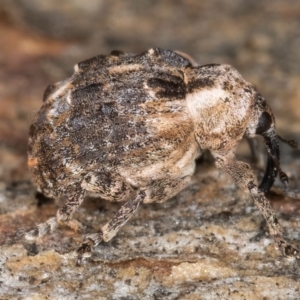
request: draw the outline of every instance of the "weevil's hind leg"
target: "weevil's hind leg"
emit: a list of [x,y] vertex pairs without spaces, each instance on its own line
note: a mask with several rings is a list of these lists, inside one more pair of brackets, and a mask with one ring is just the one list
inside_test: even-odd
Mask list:
[[58,227],[59,223],[65,223],[67,226],[69,221],[70,221],[73,214],[81,204],[84,198],[85,194],[85,193],[82,189],[78,188],[78,190],[71,195],[63,206],[63,207],[58,210],[56,216],[56,217],[49,218],[46,222],[39,224],[33,229],[26,233],[25,236],[28,239],[33,239],[37,237],[40,237],[48,233],[52,232]]
[[[264,142],[268,155],[267,167],[263,178],[259,186],[259,190],[266,193],[270,190],[274,183],[278,173],[280,180],[284,185],[284,189],[280,189],[287,195],[290,193],[287,188],[289,181],[288,177],[282,170],[280,164],[280,159],[279,140],[287,144],[293,148],[299,149],[298,143],[293,140],[287,140],[276,134],[274,126],[274,121],[270,113],[263,112],[259,118],[259,121],[256,128],[256,134],[260,135],[264,138]],[[294,196],[298,197],[300,192],[294,192]]]
[[277,134],[277,138],[281,141],[287,144],[292,148],[296,149],[300,149],[299,146],[298,142],[294,140],[288,140],[282,137]]
[[240,161],[236,161],[233,153],[229,153],[226,155],[215,155],[217,167],[225,171],[230,174],[233,179],[237,185],[244,189],[248,189],[254,201],[255,205],[259,208],[267,222],[269,229],[270,233],[273,237],[277,246],[282,252],[284,256],[295,257],[300,258],[300,252],[293,246],[287,243],[284,239],[282,233],[282,229],[270,205],[270,203],[265,196],[263,191],[259,189],[257,185],[257,181],[255,175],[250,166],[246,163]]
[[112,239],[121,227],[128,221],[138,208],[140,204],[145,200],[146,194],[145,190],[139,190],[135,198],[131,200],[124,204],[111,220],[101,228],[103,232],[89,235],[86,239],[76,251],[77,253],[77,264],[80,264],[83,258],[90,256],[93,248],[97,246],[102,240],[106,242]]
[[[273,186],[272,190],[276,193],[289,197],[295,199],[300,199],[300,190],[293,190],[287,189],[286,185],[283,187],[278,186],[276,187]],[[292,140],[288,140],[283,138],[277,134],[278,135],[276,135],[279,140],[287,144],[292,148],[296,149],[300,149],[299,145],[296,141]],[[281,172],[284,174],[282,171]]]

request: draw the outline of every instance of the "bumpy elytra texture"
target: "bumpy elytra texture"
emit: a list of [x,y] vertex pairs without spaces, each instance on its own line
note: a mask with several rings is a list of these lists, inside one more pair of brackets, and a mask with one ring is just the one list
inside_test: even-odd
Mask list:
[[[154,49],[139,55],[122,55],[98,56],[79,64],[73,76],[69,79],[51,87],[52,92],[45,95],[45,102],[33,123],[30,130],[29,153],[29,163],[34,175],[34,179],[38,186],[45,194],[56,197],[68,194],[77,188],[99,192],[102,197],[111,200],[126,200],[128,192],[136,188],[148,186],[159,180],[165,181],[182,179],[193,174],[196,157],[200,154],[201,149],[209,149],[213,151],[226,152],[233,148],[246,131],[256,100],[252,86],[245,82],[234,68],[229,66],[211,65],[193,68],[188,60],[173,52]],[[160,187],[159,196],[149,197],[147,201],[163,201],[171,197],[170,192],[163,192],[168,186],[167,182]]]
[[[96,192],[103,199],[114,201],[128,201],[120,210],[113,219],[102,228],[103,233],[92,234],[78,250],[80,256],[85,255],[102,240],[109,241],[137,209],[140,203],[161,202],[171,198],[186,186],[190,180],[195,168],[195,160],[205,149],[209,149],[215,157],[217,167],[229,173],[238,185],[249,190],[255,202],[267,220],[271,233],[275,238],[277,244],[287,254],[298,255],[297,250],[286,244],[281,235],[281,230],[267,200],[264,196],[264,192],[270,189],[280,168],[278,142],[274,127],[274,117],[265,100],[261,97],[252,84],[246,82],[232,66],[215,64],[198,66],[187,55],[157,48],[137,55],[114,51],[109,55],[96,56],[75,66],[75,73],[68,79],[51,86],[45,92],[44,103],[30,127],[29,152],[29,166],[38,189],[47,195],[53,197],[68,196],[68,201],[58,212],[56,217],[49,220],[30,233],[41,235],[57,227],[57,221],[67,221],[83,200],[86,191]],[[239,140],[244,137],[251,138],[258,134],[263,135],[269,156],[266,174],[259,188],[254,174],[248,164],[235,161],[234,151]]]

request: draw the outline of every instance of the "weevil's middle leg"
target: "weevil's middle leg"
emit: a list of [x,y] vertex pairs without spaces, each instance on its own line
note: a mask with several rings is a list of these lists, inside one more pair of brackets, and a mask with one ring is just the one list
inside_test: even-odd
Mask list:
[[225,156],[216,155],[216,163],[219,168],[229,173],[237,185],[238,185],[242,188],[249,190],[256,206],[260,209],[268,225],[270,233],[273,237],[277,246],[282,252],[284,256],[295,257],[300,258],[300,254],[299,250],[285,241],[282,234],[282,229],[275,214],[272,209],[270,203],[266,197],[265,198],[264,192],[259,189],[257,185],[257,181],[255,175],[250,166],[246,163],[240,161],[236,161],[233,153],[230,153]]
[[39,224],[33,229],[26,233],[25,236],[28,239],[33,239],[37,237],[40,237],[50,232],[52,232],[58,227],[59,223],[63,223],[67,225],[70,221],[73,214],[81,204],[84,199],[85,193],[82,189],[79,189],[71,195],[63,206],[63,207],[58,210],[56,216],[56,217],[49,218],[46,222]]
[[272,113],[267,106],[260,116],[257,121],[256,129],[255,134],[263,136],[265,146],[268,154],[267,167],[263,178],[259,186],[259,190],[265,193],[267,193],[273,185],[276,177],[279,173],[279,177],[282,183],[287,187],[289,181],[287,175],[281,170],[280,163],[280,157],[279,140],[283,141],[289,145],[294,148],[298,148],[298,144],[294,141],[284,139],[275,133],[275,121]]
[[136,197],[124,204],[111,221],[110,221],[102,227],[102,233],[97,233],[89,235],[85,241],[81,245],[77,250],[77,264],[80,264],[83,258],[90,256],[92,249],[98,245],[102,240],[106,242],[112,239],[121,227],[125,224],[138,208],[141,203],[161,202],[165,201],[171,197],[174,196],[185,187],[190,182],[191,178],[190,176],[186,176],[182,178],[172,177],[165,178],[162,180],[155,180],[151,182],[145,187],[143,189],[139,189],[136,193]]
[[140,190],[137,194],[136,198],[125,203],[115,215],[112,220],[111,220],[101,228],[103,232],[89,235],[86,239],[76,251],[77,253],[77,264],[80,264],[83,258],[90,256],[93,248],[97,246],[102,240],[106,242],[112,239],[121,227],[128,221],[138,208],[145,198],[146,194],[145,190]]

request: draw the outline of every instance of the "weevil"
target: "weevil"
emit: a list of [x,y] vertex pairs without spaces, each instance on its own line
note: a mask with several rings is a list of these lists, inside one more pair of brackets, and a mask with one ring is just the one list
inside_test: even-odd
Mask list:
[[[31,124],[29,136],[28,164],[38,190],[47,196],[54,197],[66,196],[67,200],[54,217],[27,233],[27,237],[41,236],[54,230],[59,223],[68,222],[83,200],[87,192],[97,193],[102,199],[112,201],[125,201],[125,203],[111,220],[102,227],[102,232],[90,234],[77,250],[79,263],[83,257],[89,257],[94,248],[102,241],[108,242],[131,217],[142,203],[163,202],[174,196],[188,185],[195,170],[195,161],[203,151],[208,149],[214,157],[217,168],[229,174],[237,185],[250,193],[255,203],[265,218],[276,244],[285,256],[299,257],[299,250],[286,242],[282,235],[282,229],[265,195],[271,188],[278,173],[283,184],[288,182],[287,176],[280,168],[279,139],[292,144],[278,136],[275,130],[275,118],[267,102],[259,93],[253,84],[246,82],[238,72],[231,65],[211,64],[198,66],[191,58],[179,52],[154,48],[140,54],[126,54],[120,51],[114,51],[109,55],[100,55],[77,64],[73,75],[69,78],[48,87],[44,96],[44,103]],[[235,154],[236,146],[242,138],[252,139],[258,135],[263,137],[268,157],[265,174],[260,184],[249,164],[237,160]]]

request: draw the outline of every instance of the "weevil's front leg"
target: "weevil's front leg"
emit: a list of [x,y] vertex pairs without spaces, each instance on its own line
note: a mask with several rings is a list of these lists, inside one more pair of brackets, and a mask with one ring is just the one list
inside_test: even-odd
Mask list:
[[263,191],[260,191],[257,185],[257,181],[253,171],[250,166],[246,163],[240,161],[236,161],[233,152],[224,156],[216,155],[216,163],[219,168],[229,173],[237,185],[238,185],[242,188],[249,190],[256,206],[260,209],[268,225],[270,233],[274,238],[275,242],[278,247],[282,252],[284,256],[300,258],[300,252],[294,247],[286,242],[283,237],[282,233],[282,229],[275,214],[272,209],[268,200],[265,196]]
[[77,253],[77,264],[80,264],[83,258],[90,256],[93,248],[97,246],[102,240],[107,242],[113,238],[121,227],[126,223],[139,207],[140,203],[142,203],[146,196],[145,190],[140,190],[137,194],[136,198],[125,203],[111,220],[101,228],[103,232],[89,235],[86,239],[76,251]]
[[[59,223],[64,223],[67,225],[71,220],[71,218],[73,214],[81,204],[84,198],[85,193],[83,190],[79,189],[71,195],[63,206],[62,208],[57,211],[56,217],[49,218],[46,222],[39,224],[33,229],[26,233],[25,236],[28,239],[33,239],[37,237],[41,237],[47,233],[52,232],[58,227]],[[69,224],[72,228],[71,224]]]

